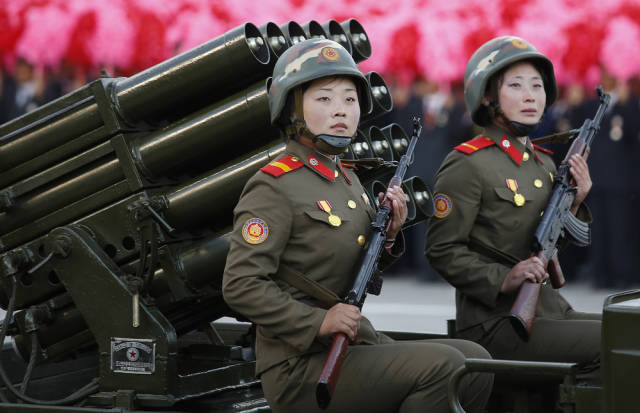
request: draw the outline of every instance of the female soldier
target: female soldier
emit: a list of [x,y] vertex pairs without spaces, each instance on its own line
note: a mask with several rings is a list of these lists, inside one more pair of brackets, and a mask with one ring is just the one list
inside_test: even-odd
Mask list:
[[[488,357],[486,351],[474,343],[458,340],[399,343],[375,331],[369,321],[361,315],[357,307],[338,303],[354,282],[358,258],[367,244],[374,210],[355,173],[341,163],[338,157],[355,136],[360,114],[370,111],[371,99],[368,84],[347,51],[334,41],[311,39],[292,46],[277,61],[268,95],[272,121],[284,129],[288,138],[286,156],[266,166],[249,180],[234,211],[234,227],[223,280],[223,296],[231,308],[257,324],[256,367],[267,400],[275,412],[320,412],[315,400],[315,386],[334,333],[345,333],[354,345],[349,346],[332,400],[327,411],[410,412],[424,411],[447,412],[446,388],[449,376],[468,357]],[[389,189],[386,195],[393,204],[391,224],[387,234],[388,241],[381,265],[387,265],[403,251],[402,226],[407,214],[403,191],[398,187]],[[481,411],[491,387],[491,375],[470,376],[462,397],[469,411]]]
[[[498,37],[481,46],[470,59],[465,72],[465,102],[475,124],[485,127],[484,134],[457,146],[444,160],[437,174],[435,188],[436,213],[428,227],[426,253],[433,267],[456,288],[457,319],[456,324],[458,336],[481,343],[495,358],[544,361],[578,362],[593,369],[599,360],[601,315],[575,312],[563,297],[549,285],[543,285],[537,308],[532,336],[527,343],[519,338],[507,318],[520,286],[525,282],[545,283],[549,276],[540,259],[530,256],[530,250],[537,225],[552,192],[553,178],[556,168],[547,150],[532,144],[528,136],[535,129],[546,109],[558,96],[552,63],[527,42],[517,37]],[[591,221],[588,209],[582,203],[592,186],[587,165],[584,159],[576,155],[568,161],[578,189],[571,210],[580,220]]]

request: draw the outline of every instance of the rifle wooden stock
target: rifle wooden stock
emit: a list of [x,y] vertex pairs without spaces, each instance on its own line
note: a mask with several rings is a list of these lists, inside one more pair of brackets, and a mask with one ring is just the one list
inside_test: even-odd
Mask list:
[[[510,311],[510,321],[520,338],[527,342],[530,338],[534,319],[542,284],[527,281],[522,284],[517,297]],[[557,250],[550,260],[546,264],[547,271],[553,288],[561,288],[565,283],[565,279],[557,257]],[[541,253],[537,255],[544,263],[545,260]]]
[[345,356],[349,341],[345,333],[336,333],[331,347],[322,369],[321,374],[318,380],[316,388],[316,397],[319,408],[325,409],[329,404],[338,379],[340,369]]
[[525,281],[520,288],[518,295],[511,309],[510,320],[513,327],[521,339],[528,341],[530,337],[534,318],[541,289],[541,284],[528,281]]

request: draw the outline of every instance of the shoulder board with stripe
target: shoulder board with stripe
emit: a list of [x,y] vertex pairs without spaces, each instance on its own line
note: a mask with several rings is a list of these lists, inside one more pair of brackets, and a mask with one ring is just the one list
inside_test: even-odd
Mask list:
[[341,164],[343,167],[351,169],[356,170],[358,169],[356,165],[348,163],[346,163],[342,162]]
[[484,136],[480,136],[465,142],[459,145],[454,148],[456,150],[462,152],[466,154],[470,154],[479,150],[496,144],[492,139]]
[[271,162],[260,169],[262,172],[266,173],[275,177],[279,177],[284,174],[300,168],[305,164],[296,157],[291,155]]
[[550,155],[553,155],[553,151],[550,150],[539,145],[535,144],[534,143],[534,148]]

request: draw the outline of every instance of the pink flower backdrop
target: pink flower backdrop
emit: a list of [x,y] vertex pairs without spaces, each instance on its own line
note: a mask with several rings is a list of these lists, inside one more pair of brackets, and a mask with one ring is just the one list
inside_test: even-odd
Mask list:
[[419,76],[443,83],[461,80],[467,59],[478,46],[495,36],[511,34],[526,38],[554,62],[558,80],[565,84],[576,80],[591,86],[599,81],[601,67],[622,80],[640,75],[640,0],[338,0],[0,0],[0,60],[10,69],[19,56],[38,66],[56,68],[64,61],[92,70],[103,67],[129,75],[202,43],[244,22],[251,22],[258,25],[271,21],[280,25],[292,20],[302,24],[312,19],[323,23],[331,18],[341,21],[354,17],[363,25],[369,36],[373,47],[372,57],[361,64],[363,70],[395,73],[401,81],[408,82]]

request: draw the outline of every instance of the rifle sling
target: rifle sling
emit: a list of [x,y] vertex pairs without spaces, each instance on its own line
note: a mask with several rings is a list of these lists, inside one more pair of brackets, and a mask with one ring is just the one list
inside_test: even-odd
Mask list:
[[513,266],[522,260],[512,255],[499,250],[484,243],[474,238],[469,238],[469,245],[471,249],[481,254],[491,258],[495,259],[501,263],[507,265]]
[[306,275],[286,265],[281,263],[277,272],[276,277],[284,281],[323,304],[326,308],[330,308],[337,303],[343,301],[334,292],[322,285],[306,276]]

